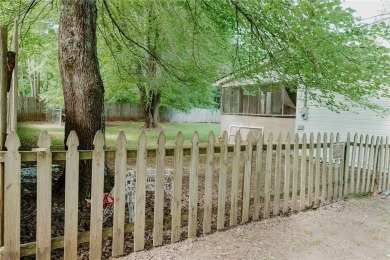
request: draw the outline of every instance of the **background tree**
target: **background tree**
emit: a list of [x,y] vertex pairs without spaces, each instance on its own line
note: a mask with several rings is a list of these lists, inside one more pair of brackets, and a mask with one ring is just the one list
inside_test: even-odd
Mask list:
[[212,84],[216,79],[226,74],[230,69],[232,54],[229,33],[216,26],[213,20],[209,19],[201,9],[197,1],[152,1],[112,2],[104,1],[104,6],[100,33],[105,41],[105,46],[110,46],[109,50],[118,65],[118,71],[130,75],[128,87],[139,91],[139,98],[144,107],[145,128],[151,128],[158,127],[158,109],[160,104],[177,108],[185,111],[193,107],[209,107],[214,105]]

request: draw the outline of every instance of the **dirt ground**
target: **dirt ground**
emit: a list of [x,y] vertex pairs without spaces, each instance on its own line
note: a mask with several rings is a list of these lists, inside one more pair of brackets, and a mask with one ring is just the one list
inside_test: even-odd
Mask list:
[[390,259],[390,196],[382,194],[375,198],[367,197],[356,197],[312,210],[297,213],[287,217],[280,216],[240,226],[195,239],[167,245],[147,251],[133,253],[123,259],[243,259],[386,259]]

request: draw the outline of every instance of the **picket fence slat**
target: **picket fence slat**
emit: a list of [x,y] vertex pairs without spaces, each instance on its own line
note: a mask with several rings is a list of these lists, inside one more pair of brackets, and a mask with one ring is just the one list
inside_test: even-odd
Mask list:
[[197,220],[197,215],[198,193],[198,175],[199,149],[198,144],[199,140],[199,136],[197,132],[194,132],[192,139],[192,148],[190,166],[190,173],[189,200],[189,204],[188,233],[188,238],[193,238],[196,236]]
[[[363,156],[363,164],[362,177],[361,188],[361,192],[364,192],[366,188],[369,184],[367,182],[367,165],[369,161],[369,157],[370,149],[374,143],[372,138],[371,137],[371,141],[369,144],[369,136],[367,133],[365,141],[365,146]],[[372,151],[371,152],[372,154]]]
[[298,134],[295,134],[294,143],[294,147],[293,166],[293,176],[292,195],[292,206],[291,204],[292,211],[297,211],[298,209],[297,205],[298,185],[298,174],[299,174],[298,170],[299,166],[299,138]]
[[383,173],[383,177],[382,190],[386,190],[387,188],[387,184],[389,172],[387,169],[388,169],[389,159],[389,137],[387,136],[385,140],[385,147],[384,158]]
[[317,135],[317,143],[315,161],[315,169],[316,167],[315,174],[315,189],[314,202],[314,206],[317,207],[319,206],[320,188],[320,183],[321,167],[320,163],[321,147],[321,136],[319,132]]
[[379,146],[380,151],[378,155],[379,157],[378,173],[379,177],[378,188],[378,192],[381,192],[382,190],[383,172],[384,154],[384,148],[383,137],[380,137],[380,148]]
[[328,200],[329,202],[332,201],[333,197],[333,177],[334,173],[333,156],[333,151],[334,137],[333,133],[330,134],[329,151],[329,159],[328,178]]
[[326,182],[327,184],[327,168],[328,162],[327,143],[327,133],[324,133],[323,138],[323,142],[322,161],[323,165],[322,166],[322,174],[321,178],[322,182],[321,193],[321,205],[323,205],[326,203],[327,191]]
[[182,204],[181,200],[182,196],[182,188],[183,166],[183,144],[184,140],[182,132],[179,132],[176,137],[176,145],[174,155],[174,173],[172,191],[171,213],[172,217],[171,232],[171,242],[176,242],[180,240],[181,226],[181,212]]
[[36,259],[50,259],[51,255],[51,221],[52,181],[52,157],[50,149],[51,143],[50,138],[46,130],[41,133],[38,142],[38,147],[43,150],[37,153],[37,221],[36,242],[37,240],[36,255]]
[[272,160],[272,156],[273,150],[272,152],[273,135],[274,134],[270,133],[268,142],[266,160],[266,173],[265,177],[264,198],[264,208],[263,212],[264,218],[269,218],[270,210],[270,197],[271,187],[272,167],[271,168]]
[[387,165],[387,183],[386,190],[390,189],[390,140],[389,140],[390,138],[387,139],[388,141],[386,145],[388,149],[388,153],[387,160],[388,164]]
[[126,150],[126,146],[127,140],[125,135],[123,131],[121,131],[118,136],[117,141],[117,147],[115,155],[115,168],[114,205],[113,228],[112,257],[116,257],[124,254],[124,235],[125,213],[125,194],[126,172],[127,169],[126,164],[127,155]]
[[11,131],[6,139],[5,146],[7,149],[5,156],[5,162],[4,187],[6,187],[4,190],[4,259],[20,259],[20,227],[21,219],[20,221],[21,209],[21,178],[20,174],[21,166],[21,156],[18,150],[21,144],[16,132]]
[[263,178],[263,157],[262,159],[263,153],[263,136],[262,132],[260,132],[257,138],[256,151],[255,172],[254,194],[253,211],[253,220],[259,220],[260,218],[261,196],[261,186]]
[[211,232],[211,228],[212,208],[213,204],[212,202],[213,196],[212,198],[213,192],[213,184],[214,164],[214,143],[215,139],[214,134],[213,132],[210,132],[208,136],[208,143],[207,150],[206,165],[205,188],[204,204],[203,227],[203,233],[207,233]]
[[283,204],[283,213],[287,213],[289,205],[290,197],[289,192],[290,194],[290,181],[291,177],[290,166],[290,134],[288,133],[286,140],[285,160],[285,167],[284,182],[284,186],[283,193],[284,191]]
[[282,137],[280,132],[277,139],[276,153],[275,166],[274,189],[274,194],[273,211],[273,215],[278,215],[280,210],[280,190],[281,172],[282,158],[281,145]]
[[144,131],[141,132],[138,143],[138,148],[136,170],[136,192],[135,199],[136,197],[135,206],[134,231],[134,251],[140,251],[144,249],[145,232],[145,216],[146,194],[146,189],[147,167],[147,158],[146,147],[147,139],[146,135]]
[[219,180],[218,199],[218,203],[217,224],[217,229],[220,230],[224,228],[225,216],[226,191],[227,174],[228,152],[228,143],[227,145],[228,136],[226,131],[224,131],[222,137],[221,151],[220,158],[220,167]]
[[240,172],[240,160],[241,150],[240,146],[241,142],[241,134],[238,130],[235,136],[235,141],[233,159],[232,174],[231,195],[230,221],[230,226],[234,226],[237,225],[238,203],[238,193]]
[[363,134],[360,135],[359,144],[358,162],[357,164],[358,168],[357,169],[356,182],[356,186],[355,190],[358,194],[361,190],[360,184],[361,182],[362,170],[361,166],[362,167],[363,148],[364,143],[363,142]]
[[[367,187],[365,192],[370,192],[375,194],[376,196],[378,182],[377,173],[378,158],[379,150],[379,142],[380,138],[379,135],[376,139],[375,151],[375,155],[376,155],[373,161],[373,168],[372,166],[373,172],[371,178],[368,176],[369,179],[366,181],[368,182]],[[371,190],[370,188],[370,184],[369,182],[372,177],[371,186]]]
[[[341,169],[340,165],[341,161],[340,159],[336,159],[334,163],[334,180],[333,184],[334,186],[334,190],[333,199],[336,200],[339,198],[339,177],[341,174]],[[336,135],[336,144],[339,144],[340,136],[338,132]]]
[[156,151],[156,170],[155,183],[154,206],[154,214],[153,237],[153,246],[158,246],[162,245],[163,239],[163,228],[164,206],[164,187],[165,165],[165,147],[166,139],[165,135],[163,131],[161,131],[157,142],[158,147]]
[[245,223],[249,221],[250,196],[251,190],[250,186],[251,186],[252,161],[253,145],[253,135],[250,131],[247,137],[247,143],[245,155],[244,170],[244,174],[242,196],[243,203],[242,206],[242,212],[241,223]]
[[305,209],[306,205],[305,193],[306,187],[306,156],[307,158],[306,151],[307,140],[305,132],[302,137],[301,164],[301,169],[300,182],[301,180],[300,187],[300,208],[301,210]]
[[356,169],[358,169],[359,168],[355,166],[356,160],[356,154],[358,151],[357,140],[358,142],[358,135],[359,134],[355,133],[354,138],[354,140],[352,148],[351,165],[350,184],[350,194],[355,193],[355,180],[358,178],[355,178]]
[[312,206],[313,201],[313,171],[314,151],[314,134],[312,133],[310,133],[309,144],[309,153],[308,172],[308,177],[307,190],[307,194],[308,206]]
[[364,179],[365,185],[365,189],[362,190],[363,193],[368,193],[370,190],[370,183],[371,177],[375,174],[378,161],[377,156],[378,158],[379,152],[379,139],[376,140],[376,145],[375,143],[375,139],[373,135],[371,138],[370,146],[371,145],[370,149],[370,153],[367,170],[367,174]]
[[78,138],[75,132],[72,130],[67,139],[67,144],[68,150],[66,154],[66,163],[65,186],[65,216],[64,239],[64,259],[67,260],[77,259],[77,246],[78,224],[78,207],[79,173],[79,153],[77,149],[79,142]]
[[345,152],[344,165],[343,170],[344,168],[344,179],[343,177],[344,193],[343,191],[344,196],[347,196],[348,194],[348,182],[350,178],[349,174],[350,162],[350,156],[351,148],[350,143],[351,139],[350,134],[348,131],[345,147],[346,151]]
[[92,174],[91,197],[91,206],[90,229],[90,256],[89,254],[90,259],[101,259],[102,255],[102,240],[103,214],[102,210],[103,206],[104,178],[104,174],[105,156],[103,147],[105,142],[104,137],[101,131],[98,131],[95,136],[93,144],[94,144],[94,149],[92,157]]

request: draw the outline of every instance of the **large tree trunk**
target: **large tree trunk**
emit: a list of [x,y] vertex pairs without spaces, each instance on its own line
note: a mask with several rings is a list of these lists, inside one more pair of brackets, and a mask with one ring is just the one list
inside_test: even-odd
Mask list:
[[[96,38],[96,25],[97,15],[96,0],[81,1],[69,0],[61,0],[61,13],[59,27],[59,60],[65,105],[65,144],[70,131],[75,130],[79,139],[79,150],[92,150],[94,136],[98,130],[104,130],[104,86],[100,75],[97,55]],[[80,161],[80,199],[84,198],[90,193],[91,177],[91,161]]]

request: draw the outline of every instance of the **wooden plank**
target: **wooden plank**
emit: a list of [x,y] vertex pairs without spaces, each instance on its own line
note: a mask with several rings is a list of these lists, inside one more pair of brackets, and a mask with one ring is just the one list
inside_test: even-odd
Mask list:
[[292,197],[292,203],[291,207],[292,211],[297,211],[298,209],[297,202],[299,201],[297,200],[298,194],[298,180],[299,156],[299,135],[295,133],[294,146],[293,166],[293,174]]
[[264,218],[269,218],[270,212],[270,195],[271,187],[272,167],[272,155],[273,151],[272,147],[273,137],[272,131],[269,135],[268,146],[267,145],[266,165],[265,185],[264,190],[264,207],[263,214]]
[[[380,138],[379,135],[376,139],[375,151],[373,158],[373,168],[372,166],[373,171],[372,176],[371,188],[369,191],[369,182],[370,180],[368,178],[367,183],[366,192],[367,192],[371,191],[372,195],[376,195],[378,186],[377,169],[378,160],[379,154],[379,142]],[[372,147],[374,147],[373,144]]]
[[359,144],[358,162],[357,165],[356,184],[355,193],[360,193],[361,189],[360,185],[361,181],[362,164],[363,146],[363,134],[360,135]]
[[183,136],[181,132],[179,132],[176,137],[176,147],[174,153],[174,175],[173,180],[171,210],[172,219],[171,238],[171,242],[176,242],[180,240],[181,226],[181,210],[182,204],[181,200],[182,194],[182,187],[183,165],[183,144],[184,140]]
[[378,192],[380,192],[382,191],[383,173],[384,154],[384,140],[382,135],[380,138],[380,143],[379,152],[378,157],[379,155],[378,168],[378,175],[379,179],[378,186]]
[[231,195],[230,221],[230,226],[234,226],[237,225],[238,203],[238,197],[239,179],[240,175],[239,171],[240,165],[240,155],[241,151],[240,147],[241,141],[241,135],[239,131],[238,130],[235,136],[235,141],[233,159],[232,174]]
[[20,239],[21,195],[21,177],[20,173],[21,167],[21,157],[18,151],[21,142],[15,131],[11,131],[5,142],[5,146],[7,150],[5,157],[4,187],[6,187],[4,191],[4,259],[20,259]]
[[284,184],[284,188],[283,207],[283,213],[287,213],[288,212],[290,197],[289,198],[290,188],[290,181],[291,177],[290,166],[290,134],[288,133],[286,141],[285,160],[285,167]]
[[156,151],[156,170],[155,183],[154,206],[154,214],[153,237],[153,246],[158,246],[162,245],[163,239],[163,228],[164,206],[164,187],[165,165],[165,149],[166,139],[165,135],[163,131],[161,131],[157,142],[158,147]]
[[306,205],[305,193],[306,187],[306,177],[307,179],[306,170],[306,160],[307,156],[306,154],[306,150],[307,140],[305,132],[302,137],[302,141],[301,160],[301,164],[300,191],[300,210],[301,210],[305,209]]
[[64,239],[64,259],[67,260],[77,259],[77,246],[78,224],[78,202],[79,180],[79,154],[77,148],[79,145],[79,141],[75,131],[71,131],[68,137],[66,145],[67,145],[68,149],[66,153],[66,164],[65,187],[65,216]]
[[126,163],[127,159],[126,146],[127,140],[124,132],[122,130],[117,137],[117,146],[115,156],[115,166],[114,195],[115,193],[114,200],[113,232],[112,252],[112,256],[116,257],[124,254],[124,235],[125,213],[125,189],[126,177],[127,165]]
[[309,151],[308,172],[308,177],[307,192],[308,206],[311,207],[313,203],[314,200],[313,195],[313,183],[314,185],[313,178],[314,173],[313,175],[314,149],[314,134],[312,133],[310,133]]
[[213,186],[214,162],[214,143],[215,139],[214,134],[213,132],[210,132],[208,136],[208,142],[206,162],[206,166],[205,187],[204,205],[203,228],[203,233],[209,233],[211,230],[212,205]]
[[352,195],[355,191],[355,179],[356,181],[355,174],[355,170],[357,167],[355,166],[356,160],[356,154],[358,151],[357,142],[358,138],[358,134],[356,133],[355,132],[354,139],[354,140],[351,153],[352,153],[351,158],[351,166],[350,183],[350,192]]
[[[363,156],[363,166],[362,173],[361,192],[364,192],[367,184],[367,166],[369,159],[370,148],[369,141],[369,136],[367,133],[365,141],[365,146]],[[373,146],[373,135],[371,139],[371,143]]]
[[103,210],[104,176],[104,167],[105,163],[104,148],[105,140],[102,131],[98,130],[96,134],[93,142],[94,146],[92,164],[92,174],[91,197],[91,206],[90,229],[90,242],[89,259],[101,259],[102,255],[102,239],[103,217]]
[[37,217],[36,228],[37,226],[36,237],[37,246],[36,255],[36,259],[50,259],[51,255],[51,224],[52,192],[52,158],[50,149],[51,143],[50,138],[46,130],[41,133],[38,142],[38,147],[45,149],[45,151],[37,153]]
[[334,173],[333,160],[333,151],[334,137],[333,133],[330,134],[329,151],[329,159],[328,178],[328,201],[332,201],[333,197],[334,199],[333,192],[333,177]]
[[18,66],[19,54],[18,50],[19,46],[18,27],[18,20],[19,19],[15,18],[14,23],[12,34],[12,51],[15,52],[15,63],[12,75],[12,81],[11,88],[9,92],[9,105],[10,103],[9,110],[10,120],[8,123],[10,130],[15,131],[17,131],[17,120],[18,98]]
[[345,147],[345,154],[343,171],[344,171],[343,183],[344,187],[343,195],[346,196],[349,194],[348,191],[348,182],[350,178],[349,174],[350,162],[351,154],[350,156],[351,151],[350,140],[350,134],[348,131]]
[[256,151],[256,163],[255,161],[256,166],[254,190],[254,197],[253,216],[253,220],[259,220],[260,216],[260,211],[261,203],[260,199],[261,195],[261,188],[262,180],[264,179],[263,174],[263,158],[262,160],[263,152],[263,136],[262,132],[260,132],[257,138]]
[[[363,181],[365,184],[365,188],[363,191],[363,192],[368,193],[370,190],[370,181],[372,174],[374,174],[376,171],[376,164],[378,156],[379,147],[379,143],[376,144],[378,145],[374,145],[375,139],[373,135],[371,138],[370,146],[368,149],[370,150],[369,154],[367,170],[367,174]],[[379,142],[379,138],[377,141]]]
[[[7,76],[7,38],[8,34],[7,30],[7,26],[0,25],[0,123],[0,151],[5,151],[5,146],[7,131]],[[0,246],[4,245],[4,196],[3,198],[4,190],[4,164],[0,162]]]
[[[334,184],[333,182],[334,188],[334,199],[338,199],[339,197],[339,184],[340,166],[341,161],[340,159],[336,159],[334,163]],[[336,135],[336,143],[338,144],[340,140],[340,136],[338,132]]]
[[282,138],[281,133],[279,133],[277,141],[276,153],[275,168],[274,190],[274,196],[273,211],[273,215],[278,215],[280,210],[280,189],[281,171],[282,159],[281,144]]
[[322,150],[322,160],[323,166],[322,164],[321,188],[321,205],[324,205],[326,201],[327,193],[327,186],[326,188],[327,180],[327,170],[328,160],[327,141],[327,133],[324,133],[323,138],[323,145],[324,143]]
[[226,131],[224,131],[222,137],[221,151],[220,158],[220,169],[219,178],[218,199],[218,203],[217,224],[217,229],[220,230],[224,228],[225,216],[226,191],[227,174],[227,170],[228,166],[227,167],[228,159],[228,146],[227,142],[228,138],[228,135]]
[[241,222],[244,223],[248,222],[249,220],[250,197],[251,193],[251,181],[252,169],[253,147],[253,135],[250,131],[247,137],[247,148],[245,153],[244,172],[243,186],[242,193],[242,199],[243,203],[242,208],[242,213]]
[[316,168],[315,175],[315,187],[314,202],[314,206],[316,209],[319,205],[320,193],[320,186],[321,166],[321,135],[319,132],[317,135],[317,143],[315,161],[315,170]]
[[384,154],[384,158],[383,173],[383,177],[382,190],[386,190],[387,188],[387,184],[389,176],[389,171],[386,169],[388,169],[389,161],[389,137],[387,136],[385,140],[385,144],[384,149],[385,149]]
[[199,137],[198,132],[194,132],[192,139],[192,150],[190,164],[190,173],[189,196],[189,208],[188,231],[188,238],[192,238],[196,237],[197,219],[197,215],[198,193],[198,177],[199,149],[198,145],[199,141]]
[[147,139],[146,135],[144,131],[142,131],[139,138],[138,143],[138,153],[136,167],[136,190],[135,199],[136,197],[135,206],[134,231],[134,252],[140,251],[144,249],[145,235],[145,216],[146,194],[146,190],[147,168],[147,155],[146,151]]
[[389,153],[388,151],[388,158],[387,156],[388,161],[387,170],[387,184],[386,189],[390,189],[390,139],[388,144],[387,145]]

